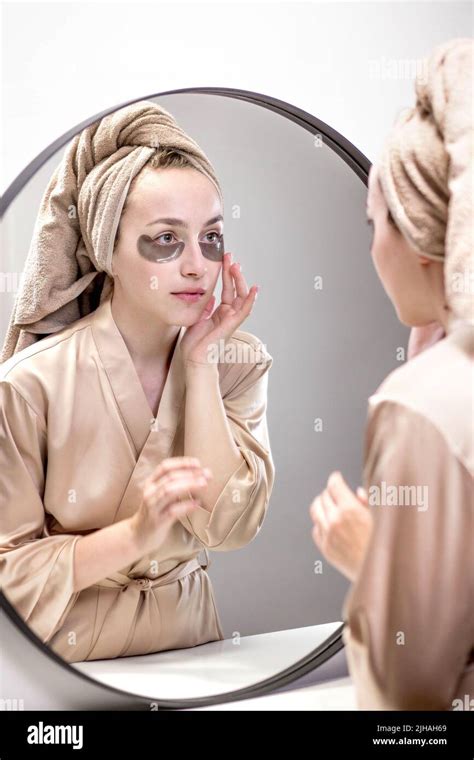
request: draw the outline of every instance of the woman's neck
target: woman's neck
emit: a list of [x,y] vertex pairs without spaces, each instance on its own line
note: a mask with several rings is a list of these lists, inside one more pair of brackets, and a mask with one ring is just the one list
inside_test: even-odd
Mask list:
[[122,336],[136,368],[141,370],[154,369],[160,370],[168,367],[180,330],[179,326],[169,325],[159,321],[152,321],[145,315],[138,313],[126,303],[115,291],[111,297],[111,310],[113,318]]

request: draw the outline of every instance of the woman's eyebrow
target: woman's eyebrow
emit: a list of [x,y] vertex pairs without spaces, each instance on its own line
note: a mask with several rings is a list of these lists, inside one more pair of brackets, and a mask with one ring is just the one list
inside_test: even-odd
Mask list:
[[[183,220],[177,218],[169,217],[156,219],[145,226],[150,226],[154,224],[161,223],[177,226],[180,226],[184,228],[188,228],[188,224]],[[223,221],[223,217],[220,213],[206,222],[203,226],[207,226],[215,223],[219,221]]]

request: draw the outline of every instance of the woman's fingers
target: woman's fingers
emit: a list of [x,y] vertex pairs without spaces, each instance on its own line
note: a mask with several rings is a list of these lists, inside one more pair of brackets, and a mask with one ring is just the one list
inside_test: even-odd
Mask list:
[[227,304],[232,304],[235,296],[233,277],[231,271],[231,254],[228,252],[224,254],[222,273],[222,289],[221,302]]
[[327,488],[331,497],[336,504],[340,504],[344,503],[344,505],[348,506],[355,500],[355,495],[345,481],[341,473],[337,471],[330,474],[327,484]]
[[222,278],[223,283],[221,301],[221,306],[227,307],[231,307],[232,311],[216,309],[216,316],[220,318],[221,324],[226,324],[226,329],[234,331],[249,315],[252,310],[259,288],[253,285],[250,291],[238,263],[231,264],[231,253],[225,253],[223,261]]
[[333,525],[338,512],[338,508],[337,504],[333,499],[327,487],[313,502],[310,508],[310,513],[314,523],[313,536],[320,547],[323,549],[331,532],[331,526]]
[[210,318],[212,314],[215,304],[216,298],[213,294],[210,299],[203,312],[199,321],[204,321]]
[[253,286],[244,303],[238,310],[235,310],[235,300],[231,310],[217,310],[218,316],[220,321],[215,331],[206,336],[206,340],[210,342],[217,341],[224,335],[226,338],[231,336],[237,330],[244,320],[248,317],[252,310],[256,298],[256,294],[258,290],[258,286]]
[[321,494],[313,502],[311,508],[311,514],[313,521],[319,525],[320,533],[325,534],[329,528],[328,523],[326,515],[322,505]]
[[172,520],[174,520],[184,515],[197,509],[200,505],[198,500],[190,499],[184,501],[174,502],[163,510],[163,516]]
[[163,509],[172,502],[178,500],[180,497],[189,495],[190,491],[196,491],[206,487],[208,483],[208,478],[200,475],[184,475],[180,478],[168,479],[165,482],[153,483],[145,490],[144,495],[155,508]]
[[151,480],[156,481],[160,479],[163,475],[181,470],[196,470],[202,468],[200,460],[195,457],[180,456],[182,457],[171,457],[164,460],[157,466],[150,476]]
[[240,265],[236,263],[237,264],[232,265],[232,273],[234,278],[237,298],[244,300],[247,296],[249,291],[246,281],[240,269]]
[[252,287],[243,303],[239,298],[235,298],[232,308],[233,308],[233,312],[225,316],[225,323],[228,325],[226,329],[232,333],[237,329],[240,325],[250,314],[256,299],[256,297],[258,290],[258,286],[252,286]]
[[321,502],[321,507],[325,518],[326,526],[329,527],[331,523],[335,516],[335,512],[337,511],[337,506],[333,500],[327,488],[322,493],[320,498]]
[[172,524],[181,516],[189,513],[201,505],[195,494],[207,486],[212,474],[210,468],[202,467],[198,457],[171,457],[162,461],[151,476],[142,485],[142,501],[133,522],[137,527],[137,535],[141,536],[141,540],[148,544],[151,540],[156,541],[155,547],[163,541]]
[[194,469],[173,470],[161,476],[158,480],[154,480],[153,482],[155,486],[165,486],[167,483],[179,481],[184,478],[188,478],[201,477],[208,478],[212,477],[212,471],[208,468],[199,467]]
[[256,299],[258,291],[258,286],[252,286],[241,307],[239,314],[243,314],[245,319],[250,313],[252,309]]

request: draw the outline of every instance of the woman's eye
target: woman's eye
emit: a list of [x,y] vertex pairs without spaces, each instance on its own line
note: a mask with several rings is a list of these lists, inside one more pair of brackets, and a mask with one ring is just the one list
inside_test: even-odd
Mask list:
[[214,236],[216,236],[211,240],[207,240],[207,242],[211,243],[215,243],[219,237],[219,235],[217,232],[213,231],[208,233],[207,233],[205,237],[208,238],[209,235]]
[[[158,236],[155,240],[159,242],[161,238],[174,238],[174,237],[173,233],[162,233],[162,234]],[[168,239],[162,242],[162,244],[167,245],[171,243],[172,241]]]

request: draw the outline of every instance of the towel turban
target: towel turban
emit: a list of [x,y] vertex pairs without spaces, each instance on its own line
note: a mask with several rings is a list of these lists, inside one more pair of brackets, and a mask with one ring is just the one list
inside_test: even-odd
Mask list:
[[43,195],[24,269],[4,343],[0,361],[6,361],[10,356],[37,341],[46,334],[55,333],[94,310],[110,291],[113,282],[111,266],[114,243],[122,211],[131,182],[159,148],[172,149],[185,156],[193,166],[213,181],[223,206],[222,192],[214,170],[205,153],[183,130],[167,110],[150,101],[141,101],[116,111],[95,122],[79,133],[68,146]]
[[458,321],[474,324],[473,293],[473,188],[474,178],[473,155],[474,144],[473,125],[473,39],[460,37],[441,44],[425,59],[415,82],[416,102],[415,106],[400,113],[384,144],[377,166],[378,174],[387,204],[398,228],[408,242],[419,254],[444,263],[444,276],[446,300],[450,313],[450,331]]

